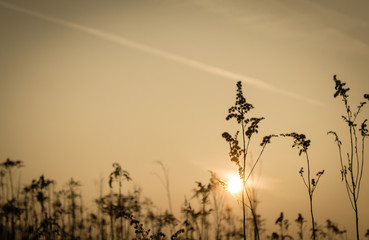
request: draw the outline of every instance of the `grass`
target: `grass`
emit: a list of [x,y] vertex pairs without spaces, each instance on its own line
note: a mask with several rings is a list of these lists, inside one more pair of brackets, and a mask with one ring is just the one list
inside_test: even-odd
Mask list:
[[[250,158],[250,142],[255,140],[258,133],[259,125],[264,119],[263,117],[249,117],[250,111],[255,107],[246,101],[242,89],[242,83],[237,83],[235,106],[230,107],[226,120],[234,119],[239,127],[239,131],[232,135],[226,132],[221,134],[230,147],[229,155],[231,163],[236,166],[236,172],[243,183],[240,205],[242,218],[238,217],[239,208],[233,209],[226,205],[225,198],[227,184],[212,171],[208,182],[195,182],[192,196],[183,200],[181,214],[177,216],[173,215],[169,183],[169,170],[163,163],[159,162],[164,174],[162,180],[168,202],[168,210],[163,212],[157,211],[150,200],[141,198],[141,188],[129,189],[125,182],[134,181],[127,170],[123,169],[119,163],[113,163],[113,168],[106,181],[100,183],[100,193],[95,200],[95,209],[88,209],[84,206],[80,182],[72,178],[63,186],[57,189],[55,181],[42,175],[22,187],[14,178],[19,169],[24,167],[23,161],[7,159],[0,163],[0,239],[138,239],[142,240],[155,239],[219,240],[244,239],[276,239],[280,240],[295,239],[313,239],[318,240],[347,239],[347,231],[330,219],[320,223],[315,220],[313,208],[313,194],[324,171],[319,171],[314,177],[311,173],[308,151],[310,142],[304,134],[292,133],[277,135],[293,139],[293,147],[298,148],[300,156],[305,157],[306,165],[299,172],[308,193],[310,218],[309,222],[299,213],[294,221],[289,221],[282,211],[275,221],[277,231],[267,234],[263,218],[257,211],[256,190],[247,184],[271,139],[278,136],[272,134],[262,138],[257,157],[253,163]],[[364,145],[368,132],[365,119],[358,125],[358,117],[366,103],[362,101],[353,113],[348,101],[348,89],[343,82],[334,77],[335,87],[334,97],[341,97],[346,110],[346,115],[342,117],[348,129],[349,139],[347,157],[343,157],[343,144],[335,131],[328,132],[335,137],[338,148],[342,180],[345,185],[350,202],[355,214],[356,240],[360,238],[358,226],[359,204],[359,196],[364,163]],[[109,185],[109,193],[104,195],[102,185]],[[291,226],[296,226],[297,232],[291,232]],[[363,237],[369,239],[369,228]],[[364,101],[369,100],[369,95],[365,94]]]

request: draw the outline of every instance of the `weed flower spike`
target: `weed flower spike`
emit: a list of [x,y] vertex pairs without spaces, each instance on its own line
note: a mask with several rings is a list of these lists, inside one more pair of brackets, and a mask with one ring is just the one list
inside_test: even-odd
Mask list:
[[[358,202],[362,177],[363,175],[365,138],[369,136],[367,126],[367,119],[363,120],[360,128],[358,131],[357,118],[361,112],[362,108],[368,103],[364,101],[359,104],[355,112],[352,112],[352,109],[348,101],[349,96],[348,93],[351,88],[345,88],[346,84],[340,80],[334,74],[333,79],[335,83],[335,89],[334,98],[340,97],[344,103],[346,114],[341,116],[345,123],[346,123],[349,130],[349,151],[346,155],[347,162],[345,162],[343,158],[342,148],[343,144],[338,135],[335,131],[329,131],[328,134],[332,134],[334,137],[338,147],[340,166],[341,179],[345,184],[346,190],[352,207],[355,213],[356,235],[357,240],[360,238],[359,229]],[[359,149],[360,146],[357,133],[359,131],[361,135],[361,157]],[[369,100],[369,94],[364,94],[364,100]]]
[[306,158],[307,169],[308,169],[307,177],[304,176],[304,169],[302,166],[299,172],[300,175],[307,189],[309,197],[310,211],[311,218],[312,224],[312,236],[314,240],[317,239],[316,234],[317,231],[314,217],[313,206],[313,195],[321,176],[324,174],[324,170],[320,171],[316,174],[316,178],[311,178],[310,167],[310,162],[308,154],[308,149],[310,145],[311,141],[307,139],[305,135],[293,132],[291,133],[285,134],[281,134],[282,137],[292,137],[293,139],[293,143],[292,148],[296,147],[299,151],[299,156],[301,156],[304,152],[304,154]]
[[[253,172],[263,153],[267,144],[270,143],[271,138],[277,135],[265,136],[261,144],[260,145],[262,148],[255,162],[249,171],[246,170],[247,157],[251,140],[254,134],[258,134],[259,125],[262,120],[264,120],[264,117],[257,118],[255,117],[247,118],[247,114],[254,108],[253,105],[247,102],[242,90],[242,83],[237,81],[236,100],[234,105],[228,109],[228,114],[225,120],[235,119],[240,126],[241,129],[233,136],[227,132],[223,132],[222,136],[229,144],[230,149],[229,156],[231,161],[235,163],[238,168],[238,174],[242,182],[242,192],[243,222],[243,238],[246,239],[246,206],[250,209],[252,215],[254,228],[254,239],[260,239],[258,225],[258,221],[255,204],[247,188],[247,181]],[[240,133],[242,139],[241,142],[237,139]],[[247,206],[245,199],[246,197],[250,205]]]

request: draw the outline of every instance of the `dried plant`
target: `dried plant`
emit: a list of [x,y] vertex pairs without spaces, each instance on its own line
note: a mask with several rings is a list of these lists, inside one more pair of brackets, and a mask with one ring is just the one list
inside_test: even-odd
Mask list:
[[[348,93],[351,88],[347,88],[345,83],[340,80],[334,75],[333,79],[335,83],[335,89],[334,98],[341,97],[345,107],[346,115],[342,115],[342,118],[347,125],[349,132],[349,150],[344,158],[342,147],[342,143],[335,131],[329,131],[328,134],[333,134],[338,147],[341,170],[341,179],[345,184],[346,190],[352,207],[355,213],[356,235],[357,240],[359,240],[360,235],[359,232],[358,202],[362,177],[363,176],[364,156],[364,144],[365,138],[369,136],[367,125],[367,119],[363,120],[359,131],[357,123],[359,114],[367,102],[363,101],[357,107],[356,111],[353,112],[348,100],[349,96]],[[361,132],[361,153],[360,155],[359,147],[358,132]],[[369,94],[364,94],[364,99],[369,101]]]
[[209,222],[207,218],[207,217],[213,210],[206,207],[210,204],[209,198],[213,185],[211,182],[207,184],[203,184],[200,182],[196,182],[197,186],[198,187],[194,189],[194,197],[200,200],[201,210],[199,211],[200,215],[201,222],[200,227],[201,225],[199,239],[202,240],[208,240]]
[[306,221],[302,215],[303,214],[299,213],[297,219],[295,219],[296,224],[297,222],[298,228],[298,235],[300,240],[303,240],[304,224]]
[[155,175],[157,176],[164,187],[166,191],[168,202],[168,207],[169,213],[173,214],[172,204],[170,190],[169,172],[169,168],[165,166],[163,162],[159,161],[154,162],[157,163],[161,168],[163,172],[164,178],[164,180],[160,175],[156,174]]
[[[13,174],[14,170],[18,168],[23,167],[23,162],[19,160],[12,161],[9,157],[4,162],[0,164],[1,176],[1,184],[2,192],[4,192],[3,188],[7,189],[7,194],[2,197],[3,201],[2,210],[3,213],[6,217],[6,222],[10,221],[9,220],[8,216],[10,216],[11,233],[10,235],[11,239],[15,239],[16,229],[16,220],[20,217],[21,211],[19,203],[16,199],[19,195],[19,189],[17,195],[15,195],[14,190],[14,185]],[[3,183],[3,176],[4,178],[8,175],[9,185]],[[8,192],[10,187],[10,199]]]
[[342,237],[340,238],[342,239],[343,234],[344,234],[348,231],[339,229],[338,225],[330,220],[331,219],[327,219],[326,222],[327,235],[329,240],[337,239],[335,238],[338,236]]
[[[128,181],[132,180],[128,171],[122,169],[119,163],[113,163],[112,167],[113,166],[114,170],[110,173],[109,178],[109,186],[111,190],[110,203],[110,211],[111,239],[115,239],[114,230],[115,218],[114,216],[116,211],[118,210],[118,211],[122,209],[122,184],[124,180]],[[114,206],[113,199],[113,185],[112,185],[114,181],[117,181],[119,186],[118,191],[118,195],[117,204],[118,205]],[[118,233],[120,235],[117,237],[122,237],[124,232],[123,225],[123,218],[120,218],[120,225]]]
[[280,234],[275,233],[271,236],[273,237],[274,235],[274,239],[278,239],[280,238],[282,240],[289,239],[293,239],[288,233],[288,229],[290,225],[289,220],[284,218],[284,215],[282,211],[280,215],[275,222],[275,225],[278,225],[280,230]]
[[320,171],[316,173],[316,178],[312,178],[311,175],[310,165],[310,161],[308,153],[308,149],[310,145],[311,141],[307,139],[305,135],[293,132],[291,133],[285,134],[281,134],[281,136],[285,137],[289,137],[293,138],[293,143],[292,148],[296,147],[299,151],[299,155],[300,157],[303,153],[305,155],[307,167],[307,175],[305,178],[304,173],[304,169],[302,166],[299,172],[300,175],[307,189],[309,197],[309,201],[310,211],[312,226],[312,236],[314,240],[316,239],[316,233],[314,216],[313,207],[313,195],[321,176],[324,174],[324,170]]
[[189,239],[193,240],[196,239],[194,235],[195,231],[197,235],[197,239],[201,239],[201,231],[198,222],[198,220],[201,214],[201,209],[200,211],[196,211],[192,206],[190,202],[185,198],[185,199],[182,209],[181,207],[181,211],[184,215],[185,220],[184,220],[183,224],[185,227],[185,239]]
[[220,240],[222,237],[222,222],[223,218],[222,217],[223,213],[224,201],[224,194],[225,188],[227,184],[218,177],[215,172],[209,171],[211,175],[210,182],[211,186],[211,190],[213,209],[214,221],[215,229],[212,231],[215,231],[215,240]]
[[250,110],[254,109],[253,105],[247,102],[242,90],[242,84],[239,80],[237,83],[237,89],[235,105],[229,108],[226,120],[235,119],[240,126],[242,140],[239,143],[238,137],[239,131],[237,131],[234,137],[226,131],[221,135],[229,144],[230,150],[229,155],[231,161],[235,163],[238,168],[238,173],[243,185],[241,199],[242,197],[243,217],[243,238],[246,240],[246,196],[249,203],[249,207],[253,216],[255,224],[255,228],[257,239],[261,238],[260,237],[257,225],[257,216],[253,203],[247,190],[247,181],[253,172],[263,153],[267,144],[270,143],[270,140],[274,135],[265,136],[261,144],[262,148],[255,162],[249,171],[246,170],[247,162],[248,158],[247,158],[251,141],[253,136],[258,133],[259,123],[264,119],[263,117],[257,118],[253,117],[249,118],[247,117]]
[[7,158],[5,162],[1,163],[0,166],[4,168],[4,169],[7,173],[9,180],[10,187],[10,191],[11,195],[10,196],[10,200],[15,198],[16,197],[14,191],[14,185],[13,174],[13,170],[18,168],[23,167],[23,162],[19,160],[14,160],[14,161],[9,158]]
[[81,186],[79,182],[74,180],[72,177],[67,184],[67,192],[66,190],[67,197],[70,201],[69,202],[68,214],[69,213],[71,217],[70,232],[70,233],[73,239],[74,238],[76,233],[75,233],[77,225],[77,210],[79,207],[77,204],[77,198],[80,197],[81,197],[81,195],[77,193],[77,188],[79,188]]

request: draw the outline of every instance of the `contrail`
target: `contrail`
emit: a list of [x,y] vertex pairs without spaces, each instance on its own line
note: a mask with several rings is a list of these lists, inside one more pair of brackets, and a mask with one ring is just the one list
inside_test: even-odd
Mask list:
[[112,34],[93,28],[69,21],[44,14],[8,3],[0,1],[0,6],[44,20],[60,25],[75,29],[85,33],[105,39],[115,43],[163,58],[203,71],[207,72],[214,75],[237,81],[241,81],[253,85],[262,89],[277,93],[307,102],[314,105],[321,105],[321,103],[313,99],[308,98],[288,91],[277,87],[254,78],[249,77],[220,68],[197,61],[174,54],[140,43]]

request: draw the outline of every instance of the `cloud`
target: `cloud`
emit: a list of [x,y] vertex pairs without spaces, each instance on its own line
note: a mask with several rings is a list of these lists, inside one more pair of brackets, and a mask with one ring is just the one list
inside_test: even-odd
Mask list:
[[181,56],[159,49],[122,37],[94,28],[83,25],[70,21],[40,13],[35,11],[0,1],[0,6],[31,16],[50,22],[83,32],[94,36],[99,37],[114,43],[150,54],[159,57],[202,71],[227,79],[237,81],[241,81],[246,83],[268,91],[278,93],[292,98],[301,100],[314,105],[322,105],[318,101],[299,95],[277,87],[263,81],[257,79],[233,72],[214,66]]

